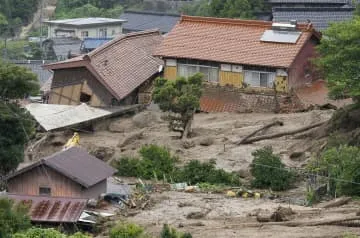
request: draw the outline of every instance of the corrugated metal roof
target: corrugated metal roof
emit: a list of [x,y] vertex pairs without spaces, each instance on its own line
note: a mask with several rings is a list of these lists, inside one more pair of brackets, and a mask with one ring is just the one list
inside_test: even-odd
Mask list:
[[108,42],[113,39],[111,38],[85,38],[83,42],[82,47],[85,50],[91,50],[95,49]]
[[144,30],[158,28],[161,33],[166,33],[170,31],[180,19],[180,15],[168,14],[164,13],[142,12],[131,11],[127,11],[119,17],[128,21],[123,25],[123,30],[126,32],[142,31]]
[[8,194],[7,197],[13,200],[17,203],[21,202],[30,206],[29,214],[32,222],[38,222],[63,223],[73,223],[77,222],[86,206],[87,202],[87,199],[79,198],[70,198],[54,197],[36,196],[16,195],[12,194]]
[[78,124],[109,116],[114,113],[130,110],[136,106],[132,105],[132,106],[115,107],[107,110],[105,109],[91,107],[85,104],[75,105],[68,105],[48,104],[44,104],[32,103],[25,106],[30,113],[37,121],[46,131],[51,131],[57,129],[78,125]]
[[71,19],[55,20],[44,21],[44,23],[53,24],[58,24],[74,26],[91,25],[105,24],[120,23],[126,22],[127,21],[122,19],[104,18],[91,17],[87,18],[75,18]]

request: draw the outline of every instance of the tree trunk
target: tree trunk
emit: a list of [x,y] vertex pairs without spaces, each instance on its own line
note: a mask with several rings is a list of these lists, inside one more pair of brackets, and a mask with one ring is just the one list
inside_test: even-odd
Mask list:
[[251,137],[252,137],[256,134],[261,131],[269,128],[275,126],[283,126],[283,122],[281,121],[277,121],[273,122],[264,126],[257,130],[256,130],[241,140],[235,143],[238,145],[243,144],[245,144],[247,140]]
[[321,122],[312,125],[300,128],[300,129],[289,131],[278,133],[267,135],[260,136],[249,139],[238,144],[248,144],[259,141],[276,138],[282,137],[288,135],[292,135],[306,131],[320,126],[324,124],[326,122]]

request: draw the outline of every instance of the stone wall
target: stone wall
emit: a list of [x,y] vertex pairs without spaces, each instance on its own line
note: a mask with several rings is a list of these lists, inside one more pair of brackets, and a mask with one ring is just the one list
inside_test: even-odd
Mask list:
[[[259,112],[265,113],[267,112],[271,113],[275,111],[276,107],[276,102],[273,90],[261,92],[261,90],[254,91],[250,91],[234,88],[211,85],[206,84],[203,91],[203,95],[200,101],[201,110],[207,112],[236,112],[240,113]],[[302,110],[302,106],[297,97],[289,94],[278,94],[277,98],[280,106],[280,112],[290,112]]]

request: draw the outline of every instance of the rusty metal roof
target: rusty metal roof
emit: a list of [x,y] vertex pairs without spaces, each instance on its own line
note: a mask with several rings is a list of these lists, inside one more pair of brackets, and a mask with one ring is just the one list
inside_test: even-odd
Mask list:
[[67,198],[57,197],[35,196],[18,195],[12,194],[7,194],[8,198],[13,200],[17,203],[21,203],[29,205],[30,209],[29,214],[31,221],[36,222],[66,223],[72,223],[77,222],[86,206],[87,202],[87,199],[79,198]]

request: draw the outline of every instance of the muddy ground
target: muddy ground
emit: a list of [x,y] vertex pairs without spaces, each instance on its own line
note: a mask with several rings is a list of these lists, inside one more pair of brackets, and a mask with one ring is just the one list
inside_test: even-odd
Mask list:
[[[324,143],[324,139],[318,139],[316,133],[309,133],[261,141],[253,144],[239,146],[234,143],[264,125],[275,120],[284,121],[284,126],[273,127],[261,133],[267,134],[296,129],[330,119],[334,111],[328,110],[289,114],[270,114],[202,113],[196,114],[193,126],[193,136],[185,141],[178,140],[178,134],[169,132],[166,121],[161,119],[162,115],[159,111],[146,110],[136,115],[114,119],[109,119],[96,124],[94,132],[80,131],[80,145],[108,162],[124,156],[136,156],[138,149],[143,145],[150,144],[165,145],[180,157],[182,163],[194,159],[202,161],[216,160],[217,167],[230,171],[240,172],[246,178],[249,174],[249,165],[252,160],[251,153],[257,149],[266,146],[272,146],[275,152],[280,154],[283,161],[286,165],[293,167],[303,167],[311,157]],[[355,212],[358,203],[353,203],[347,206],[345,210],[337,209],[320,210],[297,205],[306,198],[305,182],[297,184],[297,188],[282,194],[283,199],[274,200],[264,199],[259,200],[236,198],[226,198],[224,194],[211,194],[172,192],[153,194],[156,204],[149,210],[145,210],[133,217],[126,218],[146,227],[147,231],[153,234],[158,234],[163,224],[168,223],[181,230],[191,232],[194,237],[318,237],[343,237],[344,232],[350,232],[360,235],[360,229],[341,226],[293,227],[266,225],[253,227],[257,220],[253,217],[249,217],[250,213],[259,208],[271,210],[276,208],[281,201],[283,206],[291,206],[293,210],[298,211],[297,220],[323,219],[331,217],[342,217]],[[71,133],[58,132],[34,151],[34,159],[50,154],[61,149],[66,140],[71,137]],[[187,219],[186,215],[193,211],[201,211],[205,209],[211,210],[203,219]],[[293,152],[301,152],[301,156],[290,158]],[[179,203],[189,202],[190,206],[178,207]]]

